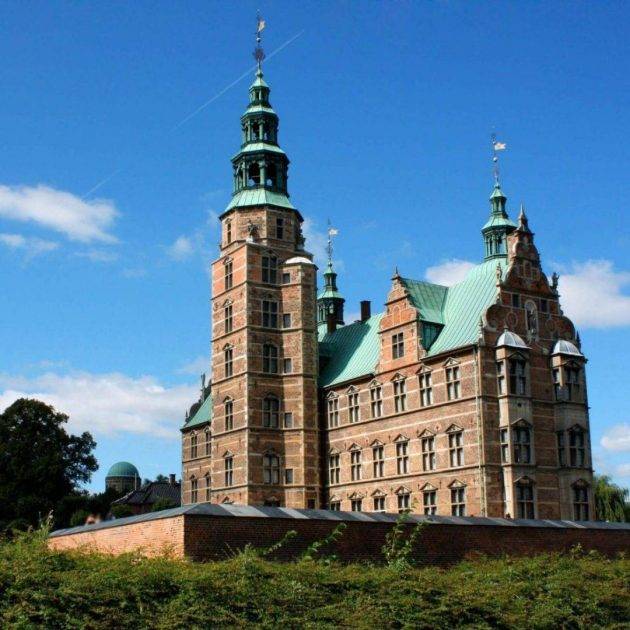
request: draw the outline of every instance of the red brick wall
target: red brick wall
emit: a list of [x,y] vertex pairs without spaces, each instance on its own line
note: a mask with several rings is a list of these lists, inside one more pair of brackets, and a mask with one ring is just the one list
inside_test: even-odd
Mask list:
[[[280,548],[272,557],[285,560],[296,557],[314,541],[323,539],[338,525],[338,521],[306,519],[209,516],[205,515],[185,515],[52,538],[49,542],[54,549],[66,549],[87,546],[106,553],[120,553],[139,549],[148,555],[156,555],[166,548],[179,557],[185,556],[197,561],[226,558],[249,543],[258,548],[268,547],[278,542],[291,529],[299,534]],[[414,555],[416,559],[426,564],[447,565],[474,554],[499,555],[531,555],[542,552],[566,551],[578,544],[586,550],[594,549],[610,557],[630,547],[630,530],[503,526],[497,525],[455,525],[434,523],[426,526],[422,533]],[[368,560],[378,562],[383,560],[381,549],[392,523],[346,521],[347,527],[340,540],[323,553],[334,553],[344,561]]]

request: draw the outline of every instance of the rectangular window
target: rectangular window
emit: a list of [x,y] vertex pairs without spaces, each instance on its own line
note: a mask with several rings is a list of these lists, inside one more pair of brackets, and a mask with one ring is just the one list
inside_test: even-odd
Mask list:
[[373,502],[374,512],[385,512],[385,497],[383,496],[377,496],[373,498]]
[[500,437],[501,459],[501,463],[509,463],[509,430],[506,428],[501,428],[500,431]]
[[197,503],[198,501],[198,481],[195,477],[191,481],[191,502],[193,503]]
[[432,515],[437,513],[437,509],[436,498],[437,492],[434,490],[428,490],[423,492],[423,509],[425,515]]
[[262,300],[262,326],[266,328],[278,328],[278,303],[274,301]]
[[351,451],[351,481],[359,481],[362,477],[361,452],[362,451],[357,450]]
[[526,365],[525,361],[518,359],[509,359],[509,365],[510,393],[518,395],[526,395]]
[[555,400],[558,401],[562,399],[562,391],[560,379],[560,370],[557,368],[553,370],[553,376],[554,388]]
[[463,431],[449,433],[449,459],[451,467],[458,467],[463,465]]
[[421,374],[419,378],[420,382],[420,402],[422,407],[430,406],[433,402],[432,397],[432,376],[430,372],[426,372]]
[[232,225],[230,221],[229,221],[227,222],[226,223],[226,241],[228,245],[232,242]]
[[382,416],[382,390],[381,386],[375,386],[370,389],[371,408],[372,418],[378,418]]
[[293,369],[292,364],[292,359],[290,358],[284,358],[283,361],[283,372],[284,374],[288,374],[292,373]]
[[229,431],[233,429],[233,423],[234,419],[233,414],[233,401],[228,399],[225,403],[225,431]]
[[585,442],[584,431],[575,429],[570,431],[569,432],[569,449],[570,465],[576,467],[583,467],[585,464]]
[[277,258],[274,256],[262,256],[262,282],[269,284],[277,284]]
[[332,511],[340,511],[341,509],[341,502],[339,501],[331,501],[329,505],[329,509]]
[[446,369],[447,392],[447,396],[448,400],[452,400],[460,398],[461,393],[460,378],[460,370],[459,366],[454,366]]
[[422,454],[423,471],[431,471],[436,469],[435,436],[427,436],[422,438],[421,442]]
[[373,452],[373,478],[379,478],[384,476],[384,447],[381,445],[377,446],[374,446],[372,450]]
[[264,455],[263,460],[263,482],[266,484],[271,484],[275,485],[279,484],[280,473],[279,456],[272,454]]
[[227,260],[224,265],[224,287],[226,291],[233,287],[233,264],[231,260]]
[[514,447],[514,463],[521,464],[527,464],[531,463],[531,433],[529,427],[515,427],[513,431]]
[[406,492],[398,494],[397,497],[398,511],[400,513],[410,512],[410,494]]
[[294,473],[293,469],[285,469],[285,484],[293,484],[294,475],[292,474]]
[[230,333],[233,329],[233,308],[231,304],[224,307],[224,319],[225,333]]
[[225,458],[224,464],[225,468],[225,486],[229,487],[233,485],[233,457],[230,456]]
[[351,502],[351,511],[356,512],[361,512],[362,510],[362,499],[352,499]]
[[517,308],[521,307],[520,306],[520,295],[518,294],[512,294],[512,307]]
[[498,395],[502,395],[506,393],[505,388],[505,375],[504,362],[500,361],[496,363],[497,373],[497,381]]
[[403,380],[394,381],[394,396],[395,412],[397,413],[404,412],[406,408],[406,382]]
[[276,237],[279,241],[284,239],[284,219],[280,217],[276,217]]
[[292,428],[293,426],[293,413],[291,412],[285,412],[284,415],[284,427],[287,428]]
[[269,374],[278,374],[278,351],[277,347],[270,344],[263,344],[263,372]]
[[349,423],[355,423],[359,421],[360,417],[359,396],[358,392],[351,392],[348,396],[348,405]]
[[328,427],[335,427],[339,426],[339,402],[337,397],[333,397],[328,399]]
[[225,377],[228,378],[233,375],[233,350],[230,346],[224,350],[224,367]]
[[534,505],[533,488],[531,485],[517,484],[516,489],[516,497],[517,517],[523,519],[534,519]]
[[577,521],[585,521],[589,520],[588,490],[584,487],[577,486],[573,488],[573,496],[574,518]]
[[263,426],[266,428],[279,428],[280,406],[280,400],[274,396],[267,396],[263,401]]
[[408,453],[408,441],[396,443],[397,470],[397,474],[406,474],[409,472],[408,467],[409,460]]
[[283,272],[282,275],[282,284],[289,284],[291,281],[291,273],[289,272]]
[[453,516],[465,516],[466,514],[465,489],[464,486],[459,488],[451,488],[451,512]]
[[392,335],[392,355],[393,359],[398,359],[404,357],[404,334],[402,332]]
[[290,313],[284,313],[282,317],[283,324],[283,328],[288,329],[286,328],[291,328],[292,322],[292,318]]
[[340,482],[340,458],[339,454],[329,455],[329,484],[336,484]]
[[562,467],[566,465],[565,448],[565,437],[564,432],[557,432],[556,436],[557,438],[558,459],[559,465]]
[[564,370],[565,383],[567,391],[567,397],[569,401],[579,399],[580,389],[580,369],[572,367],[565,367]]
[[209,429],[205,429],[205,455],[210,457],[211,453],[211,433]]
[[197,458],[198,454],[198,438],[196,434],[192,434],[191,436],[190,443],[190,449],[191,459]]

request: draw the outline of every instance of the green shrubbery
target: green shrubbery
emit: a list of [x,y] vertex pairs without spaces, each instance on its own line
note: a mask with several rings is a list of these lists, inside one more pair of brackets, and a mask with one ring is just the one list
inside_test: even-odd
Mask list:
[[630,621],[630,561],[622,558],[610,561],[595,554],[544,555],[529,559],[472,559],[447,570],[411,567],[396,555],[390,566],[342,565],[314,553],[294,563],[285,564],[267,561],[264,554],[250,548],[226,561],[198,564],[166,558],[144,559],[134,555],[115,557],[84,553],[61,553],[47,550],[44,531],[0,543],[0,626],[26,628],[189,628],[261,626],[270,627],[471,628],[622,628]]

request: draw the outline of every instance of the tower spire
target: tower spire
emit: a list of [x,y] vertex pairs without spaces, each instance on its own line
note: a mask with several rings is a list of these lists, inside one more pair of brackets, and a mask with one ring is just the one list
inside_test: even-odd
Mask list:
[[334,270],[333,263],[333,237],[338,235],[338,230],[332,226],[329,219],[327,232],[328,236],[326,249],[327,255],[327,265],[324,274],[324,287],[318,296],[318,324],[326,324],[328,313],[333,313],[337,324],[344,325],[344,318],[343,311],[345,300],[339,291],[337,285],[337,274]]

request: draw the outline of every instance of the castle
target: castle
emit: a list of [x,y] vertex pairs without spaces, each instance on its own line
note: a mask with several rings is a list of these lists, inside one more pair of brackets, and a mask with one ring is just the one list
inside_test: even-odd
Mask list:
[[219,255],[212,265],[212,377],[182,428],[182,504],[208,502],[374,512],[410,511],[427,514],[585,520],[594,518],[590,439],[584,356],[573,323],[562,314],[555,273],[550,282],[543,270],[526,215],[522,209],[516,224],[509,217],[498,177],[490,198],[490,217],[482,229],[484,259],[451,288],[394,274],[382,311],[372,315],[369,302],[362,302],[360,322],[344,321],[344,302],[331,259],[325,271],[323,289],[317,294],[317,269],[301,233],[302,217],[290,200],[287,187],[289,159],[278,143],[278,117],[271,105],[260,61],[241,122],[242,148],[232,159],[234,193],[220,219],[222,230]]

